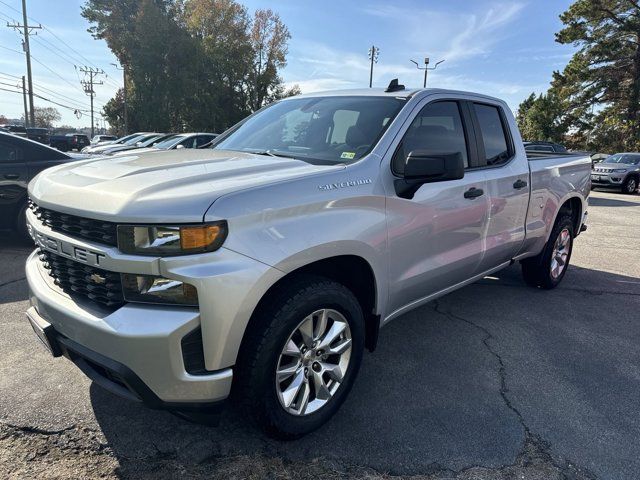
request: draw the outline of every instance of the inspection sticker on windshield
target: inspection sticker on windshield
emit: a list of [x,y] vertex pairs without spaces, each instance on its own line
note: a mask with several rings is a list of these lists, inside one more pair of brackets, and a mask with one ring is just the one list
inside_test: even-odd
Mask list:
[[353,159],[355,156],[355,152],[343,152],[340,158],[343,159]]

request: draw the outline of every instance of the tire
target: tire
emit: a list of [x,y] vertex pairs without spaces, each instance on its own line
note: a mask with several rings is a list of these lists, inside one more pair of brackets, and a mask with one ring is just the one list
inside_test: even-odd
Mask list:
[[[233,393],[245,414],[252,419],[270,436],[285,440],[298,438],[319,428],[333,416],[348,395],[358,373],[364,349],[364,320],[361,308],[353,293],[342,285],[323,277],[303,275],[277,289],[252,320],[240,350],[234,381]],[[324,338],[327,342],[331,332],[342,329],[342,333],[326,346],[326,350],[321,350]],[[348,345],[348,349],[337,355],[329,354],[330,349],[336,351]],[[304,330],[313,337],[313,344],[308,334],[306,343],[300,332]],[[325,336],[317,334],[322,324],[326,325]],[[338,370],[324,368],[337,364]],[[310,320],[313,330],[307,330]]]
[[[530,286],[545,289],[552,289],[558,286],[564,277],[568,268],[571,256],[574,238],[574,228],[572,218],[566,214],[557,219],[550,236],[541,253],[534,257],[521,261],[522,271],[525,282]],[[561,257],[564,263],[559,266],[560,262],[554,263],[554,252],[556,253],[555,258]],[[556,251],[556,245],[561,249]],[[566,241],[566,246],[562,246]]]
[[635,194],[638,188],[638,178],[634,176],[629,176],[624,182],[622,188],[622,193],[629,194]]
[[20,240],[26,242],[31,240],[28,230],[26,219],[26,212],[28,207],[26,203],[25,203],[19,207],[18,213],[15,226],[15,230]]

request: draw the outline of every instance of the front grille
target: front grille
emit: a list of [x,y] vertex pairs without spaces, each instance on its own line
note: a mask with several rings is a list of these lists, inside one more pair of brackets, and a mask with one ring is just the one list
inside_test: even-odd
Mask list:
[[66,214],[43,208],[39,206],[31,200],[29,200],[29,207],[42,224],[58,232],[68,234],[71,236],[113,246],[117,246],[117,224],[113,223]]
[[107,307],[114,309],[124,304],[125,300],[123,294],[120,274],[82,264],[46,250],[40,248],[39,255],[40,261],[53,279],[55,284],[71,296],[77,295],[82,296]]

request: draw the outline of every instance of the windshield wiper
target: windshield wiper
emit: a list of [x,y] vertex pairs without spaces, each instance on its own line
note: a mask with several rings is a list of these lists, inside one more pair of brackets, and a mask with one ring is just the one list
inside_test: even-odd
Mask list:
[[255,154],[259,155],[272,156],[270,157],[292,158],[296,158],[298,157],[294,155],[290,155],[286,153],[279,152],[275,152],[270,149],[266,149],[268,150],[258,150],[254,151],[250,150],[245,150],[246,152]]

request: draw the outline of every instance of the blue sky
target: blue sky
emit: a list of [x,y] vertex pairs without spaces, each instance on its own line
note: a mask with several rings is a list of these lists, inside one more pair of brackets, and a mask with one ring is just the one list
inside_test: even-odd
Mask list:
[[[252,11],[258,8],[270,8],[279,13],[291,32],[288,63],[281,75],[287,84],[299,84],[304,92],[342,88],[368,87],[369,71],[367,52],[372,43],[380,48],[379,60],[374,69],[374,86],[384,86],[395,76],[408,86],[422,86],[422,75],[409,60],[430,57],[433,62],[446,59],[429,77],[429,86],[477,91],[505,99],[513,109],[529,94],[546,90],[553,71],[564,68],[574,49],[554,42],[554,33],[562,27],[558,17],[570,4],[571,0],[525,0],[508,2],[491,0],[405,1],[354,1],[248,0],[242,2]],[[104,42],[94,40],[86,31],[88,24],[80,15],[81,0],[27,0],[29,16],[46,26],[32,42],[34,92],[66,105],[87,109],[88,100],[78,83],[82,76],[74,67],[88,64],[106,70],[105,84],[96,87],[98,107],[104,104],[122,83],[121,73],[110,64],[116,61]],[[18,77],[26,73],[19,34],[4,26],[9,19],[20,19],[20,0],[0,0],[0,88],[13,89]],[[0,114],[18,118],[23,110],[21,96],[0,90]],[[89,124],[88,114],[77,119],[72,110],[58,107],[63,117],[61,122],[81,127]],[[49,106],[47,102],[36,99],[36,106]]]

